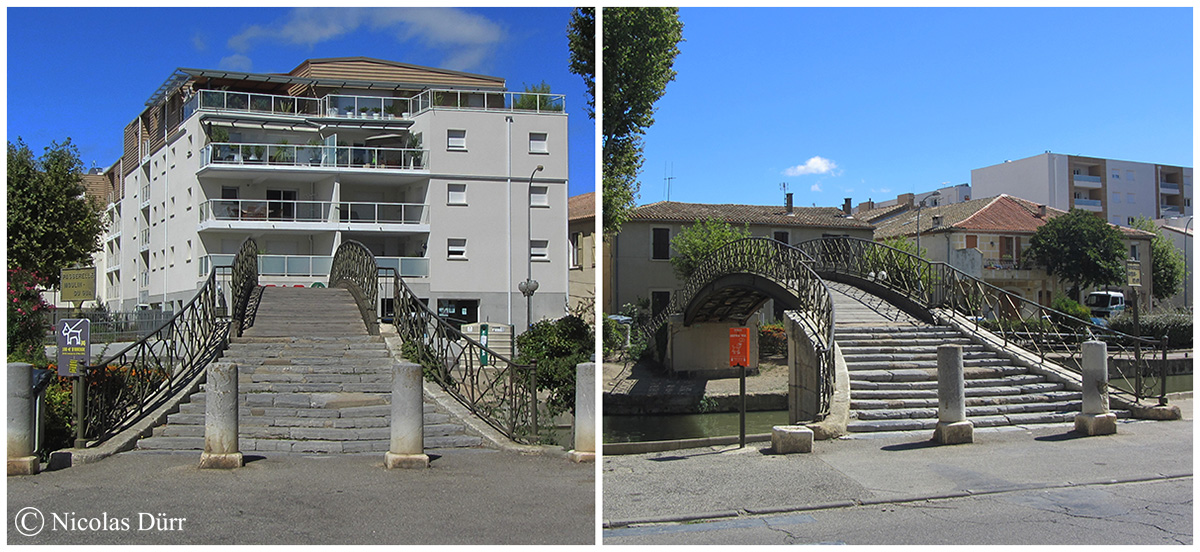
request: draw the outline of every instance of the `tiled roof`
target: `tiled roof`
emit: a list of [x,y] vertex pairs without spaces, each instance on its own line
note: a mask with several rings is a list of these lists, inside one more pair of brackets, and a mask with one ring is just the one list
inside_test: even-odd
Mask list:
[[[1005,194],[992,197],[970,200],[965,202],[921,209],[919,213],[915,210],[879,223],[874,234],[877,239],[899,236],[915,236],[918,214],[923,235],[957,230],[980,232],[1031,235],[1049,219],[1065,214],[1063,210],[1047,207],[1045,218],[1038,216],[1040,204]],[[1128,238],[1147,238],[1153,235],[1140,230],[1116,226]],[[941,216],[941,225],[937,228],[931,228],[935,216]]]
[[693,222],[710,219],[720,220],[733,224],[759,224],[783,227],[787,226],[850,229],[872,229],[872,225],[864,221],[853,218],[845,217],[840,209],[832,207],[793,207],[793,215],[788,215],[783,206],[766,206],[731,204],[700,204],[662,201],[631,209],[628,219],[637,221],[672,222]]
[[595,192],[590,192],[584,194],[573,196],[568,198],[568,221],[574,221],[595,218]]
[[852,215],[857,219],[875,224],[882,220],[892,217],[903,212],[910,207],[904,203],[898,203],[892,205],[859,212]]

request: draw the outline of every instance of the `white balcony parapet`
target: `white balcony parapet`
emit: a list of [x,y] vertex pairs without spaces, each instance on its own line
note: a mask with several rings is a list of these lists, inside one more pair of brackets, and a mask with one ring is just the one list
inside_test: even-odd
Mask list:
[[517,92],[495,92],[441,89],[432,89],[423,91],[411,99],[415,114],[433,109],[544,113],[563,114],[565,110],[565,95]]
[[[263,276],[328,277],[333,256],[273,255],[258,255],[259,274]],[[429,276],[429,259],[416,257],[376,257],[377,265],[382,268],[392,268],[398,271],[401,277],[414,278],[424,278]],[[214,254],[201,257],[198,264],[198,276],[205,276],[212,266],[229,266],[233,262],[234,254]]]
[[429,210],[427,205],[423,204],[399,203],[375,203],[343,202],[338,205],[340,223],[398,224],[429,224]]
[[1093,207],[1098,208],[1102,207],[1102,202],[1098,199],[1074,198],[1074,203],[1076,207]]
[[285,167],[352,168],[428,171],[428,149],[341,146],[212,142],[201,151],[201,168],[218,165],[225,166],[256,167],[266,166]]
[[382,96],[328,95],[322,98],[302,97],[219,90],[202,90],[188,99],[184,106],[183,121],[198,111],[246,113],[293,117],[331,117],[377,119],[389,120],[404,119],[413,111],[410,98]]
[[1168,182],[1160,182],[1159,185],[1160,193],[1164,194],[1175,195],[1180,194],[1180,185],[1176,183]]
[[1102,183],[1100,176],[1082,175],[1073,175],[1074,184],[1078,187],[1093,189],[1097,189],[1101,187]]
[[[199,223],[214,222],[274,222],[376,224],[429,225],[429,206],[425,204],[409,203],[375,203],[248,199],[208,200],[199,205]],[[335,210],[338,216],[332,215]]]

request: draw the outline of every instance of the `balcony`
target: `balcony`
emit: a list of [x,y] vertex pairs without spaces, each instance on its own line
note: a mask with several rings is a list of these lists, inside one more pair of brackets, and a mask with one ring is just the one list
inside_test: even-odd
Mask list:
[[139,232],[139,239],[138,237],[139,245],[139,252],[144,252],[149,250],[150,246],[150,235],[149,228],[142,228]]
[[1095,189],[1099,189],[1102,184],[1101,177],[1088,175],[1073,175],[1073,179],[1075,186],[1083,188]]
[[469,110],[563,114],[565,103],[565,95],[516,92],[490,92],[459,90],[433,89],[423,91],[411,99],[412,106],[417,114],[432,109]]
[[1095,212],[1100,212],[1103,210],[1102,201],[1098,199],[1076,198],[1074,200],[1074,207],[1085,210]]
[[139,200],[139,208],[145,208],[149,206],[150,200],[150,188],[149,183],[141,188]]
[[427,171],[428,150],[411,148],[394,148],[308,145],[269,144],[215,142],[207,145],[201,152],[201,170],[207,167],[294,167],[310,169],[381,169],[411,171]]
[[237,113],[248,113],[264,115],[291,117],[333,117],[390,120],[407,119],[406,115],[412,112],[410,98],[370,96],[330,95],[322,98],[300,97],[217,90],[201,90],[184,104],[184,121],[198,111]]
[[274,229],[287,230],[332,231],[350,225],[349,229],[355,229],[354,225],[388,226],[392,229],[407,229],[420,232],[428,231],[429,217],[429,205],[404,203],[374,203],[279,200],[246,200],[212,200],[202,203],[199,210],[199,230],[218,228],[223,229]]
[[1178,205],[1160,204],[1160,218],[1164,217],[1177,216],[1182,216],[1182,207]]
[[1180,185],[1176,183],[1168,182],[1160,182],[1159,187],[1160,193],[1166,195],[1176,195],[1180,194]]
[[[332,256],[264,255],[258,255],[259,275],[265,276],[328,278]],[[375,257],[378,266],[382,268],[393,268],[403,278],[424,278],[429,276],[429,259],[413,257]],[[199,276],[206,276],[213,266],[230,266],[235,256],[231,254],[215,254],[199,258]]]

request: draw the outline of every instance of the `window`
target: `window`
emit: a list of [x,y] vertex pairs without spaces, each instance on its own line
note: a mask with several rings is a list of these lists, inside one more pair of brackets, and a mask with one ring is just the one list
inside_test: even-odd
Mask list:
[[448,184],[447,187],[448,191],[447,202],[448,205],[467,205],[467,184]]
[[580,268],[579,258],[580,256],[580,239],[581,233],[577,232],[569,233],[569,268]]
[[451,129],[447,131],[447,150],[466,150],[466,130],[459,130]]
[[1110,179],[1113,180],[1120,180],[1120,171],[1118,170],[1112,170],[1111,172]]
[[1135,202],[1135,194],[1131,193],[1127,193],[1126,195],[1126,199],[1128,204],[1134,204]]
[[651,260],[669,260],[669,250],[670,228],[652,228]]
[[1113,192],[1112,195],[1112,202],[1115,203],[1120,203],[1120,193],[1118,192]]
[[1125,174],[1126,180],[1126,181],[1133,182],[1135,181],[1135,174],[1133,171],[1127,170]]
[[547,133],[531,132],[529,135],[529,153],[539,153],[544,154],[548,153],[547,137]]
[[548,186],[530,186],[530,206],[547,207],[549,206],[548,193]]
[[223,186],[221,190],[221,199],[239,199],[239,191],[238,187]]
[[189,187],[186,189],[187,193],[187,202],[184,210],[191,210],[193,201],[192,187]]
[[790,235],[789,231],[773,231],[773,240],[786,244],[790,244]]
[[530,240],[530,259],[533,261],[549,261],[548,252],[548,240]]
[[965,248],[967,249],[978,248],[978,235],[966,235],[965,238]]
[[1132,226],[1135,222],[1135,217],[1128,217],[1127,220],[1127,224],[1128,226]]
[[1140,260],[1140,256],[1139,252],[1138,245],[1134,244],[1130,244],[1130,259],[1135,260]]
[[186,240],[186,257],[185,262],[190,263],[192,259],[193,250],[192,247],[192,240]]
[[656,316],[662,312],[669,305],[671,293],[670,291],[651,291],[651,310],[652,316]]
[[466,259],[467,253],[467,240],[464,238],[447,238],[447,259]]

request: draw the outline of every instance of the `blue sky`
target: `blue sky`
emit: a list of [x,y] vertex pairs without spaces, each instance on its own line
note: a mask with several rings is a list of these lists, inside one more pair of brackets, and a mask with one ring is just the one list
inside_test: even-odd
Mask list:
[[8,8],[7,132],[9,141],[21,136],[37,155],[49,144],[71,136],[85,165],[109,166],[121,156],[123,128],[138,115],[145,102],[177,67],[286,73],[308,58],[363,56],[503,77],[510,90],[523,90],[524,84],[549,83],[553,92],[566,94],[569,116],[570,195],[594,191],[594,125],[585,112],[586,100],[582,78],[569,72],[566,32],[570,8],[480,9],[418,8],[220,8],[146,8],[68,9]]
[[971,169],[1050,152],[1192,167],[1192,12],[1190,8],[1150,9],[979,9],[955,8],[737,9],[681,8],[685,41],[676,62],[677,79],[668,85],[647,135],[639,205],[665,199],[664,175],[673,172],[670,200],[712,203],[783,204],[782,182],[788,183],[798,205],[840,206],[843,199],[883,201],[901,194],[969,182]]

